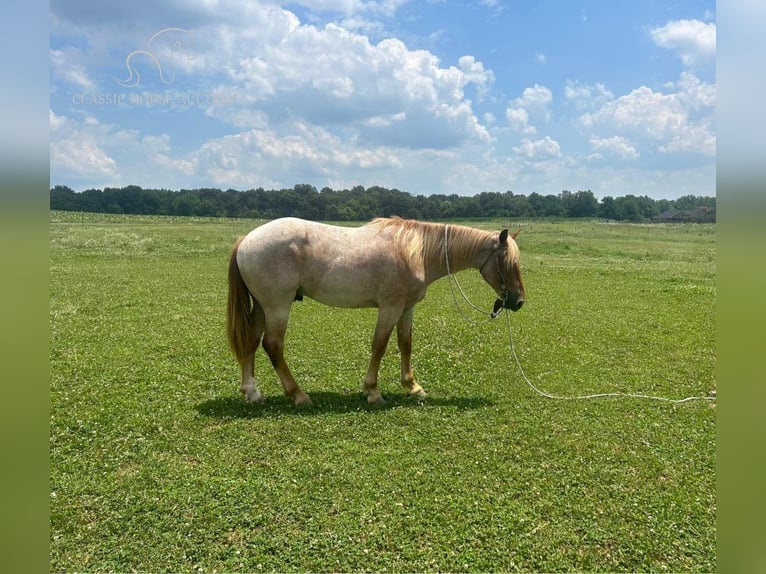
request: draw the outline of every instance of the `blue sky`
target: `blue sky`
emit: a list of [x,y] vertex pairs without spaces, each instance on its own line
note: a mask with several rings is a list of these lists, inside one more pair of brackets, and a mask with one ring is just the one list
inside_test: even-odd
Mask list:
[[50,125],[51,183],[77,188],[134,185],[163,188],[281,188],[301,183],[337,188],[380,185],[419,194],[440,193],[470,195],[485,191],[547,194],[590,189],[599,197],[632,194],[661,198],[716,194],[716,18],[714,2],[592,2],[503,1],[309,0],[287,3],[196,0],[162,2],[96,3],[74,0],[50,3]]

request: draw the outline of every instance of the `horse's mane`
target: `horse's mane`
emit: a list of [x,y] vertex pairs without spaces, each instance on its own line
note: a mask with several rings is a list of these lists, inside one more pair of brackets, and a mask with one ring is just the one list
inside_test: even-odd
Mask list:
[[[378,226],[381,232],[386,229],[394,229],[394,240],[399,244],[403,254],[411,267],[424,265],[428,262],[437,262],[444,263],[444,250],[445,224],[432,223],[409,219],[404,219],[396,216],[389,218],[376,218],[369,225]],[[465,226],[449,224],[449,254],[450,262],[457,266],[469,260],[480,249],[484,247],[492,232],[486,231]]]

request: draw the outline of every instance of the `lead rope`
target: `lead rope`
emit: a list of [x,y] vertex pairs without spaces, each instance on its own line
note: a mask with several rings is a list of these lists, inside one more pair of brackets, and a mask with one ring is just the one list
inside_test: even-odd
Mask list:
[[[470,301],[460,285],[457,279],[451,272],[448,251],[448,230],[449,226],[445,224],[444,241],[444,251],[447,274],[449,279],[450,288],[455,305],[464,320],[474,325],[478,325],[486,323],[490,321],[494,318],[492,313],[483,310]],[[455,290],[455,285],[465,301],[475,312],[485,316],[484,321],[477,321],[466,315],[459,303]]]
[[[506,308],[504,313],[509,335],[509,344],[512,356],[525,382],[534,392],[543,397],[556,400],[584,400],[600,398],[635,398],[660,401],[679,404],[696,400],[716,401],[715,390],[708,396],[691,396],[681,399],[673,399],[639,393],[626,393],[618,392],[571,396],[560,396],[551,394],[541,390],[534,385],[526,375],[515,350],[510,319],[510,314]],[[445,225],[445,238],[444,243],[445,261],[452,294],[456,307],[464,320],[474,325],[478,325],[491,321],[494,317],[492,313],[484,311],[470,301],[457,280],[452,274],[450,268],[447,244],[448,236],[448,225]],[[477,322],[465,314],[459,303],[453,283],[456,285],[465,302],[475,311],[487,317],[483,322]]]
[[521,374],[527,385],[535,392],[539,395],[550,399],[563,400],[591,399],[600,398],[634,398],[661,401],[678,404],[696,400],[716,401],[715,390],[711,396],[692,396],[681,399],[674,399],[637,393],[624,393],[620,392],[591,394],[587,395],[571,396],[559,396],[550,394],[539,389],[532,383],[526,375],[523,369],[516,353],[512,335],[509,313],[506,311],[505,316],[509,334],[509,342],[512,355]]

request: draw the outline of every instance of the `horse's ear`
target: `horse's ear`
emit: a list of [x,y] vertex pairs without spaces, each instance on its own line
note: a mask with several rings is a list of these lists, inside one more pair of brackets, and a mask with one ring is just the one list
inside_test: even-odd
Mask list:
[[507,240],[509,231],[508,229],[504,229],[500,232],[499,239],[499,246],[503,246],[507,245]]
[[520,229],[518,230],[516,230],[510,234],[511,238],[515,240],[518,235],[519,235],[520,231]]

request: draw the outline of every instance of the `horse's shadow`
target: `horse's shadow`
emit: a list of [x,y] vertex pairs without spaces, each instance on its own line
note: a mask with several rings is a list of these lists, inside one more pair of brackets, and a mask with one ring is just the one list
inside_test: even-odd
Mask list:
[[446,398],[429,396],[424,398],[411,397],[401,394],[387,396],[385,405],[369,405],[363,393],[314,392],[310,394],[313,406],[295,406],[291,400],[283,396],[268,397],[264,403],[248,403],[240,396],[224,396],[208,400],[196,405],[195,410],[202,416],[221,419],[295,416],[312,416],[328,414],[344,414],[357,412],[382,413],[399,408],[451,408],[461,411],[491,407],[495,402],[485,397],[452,397]]

